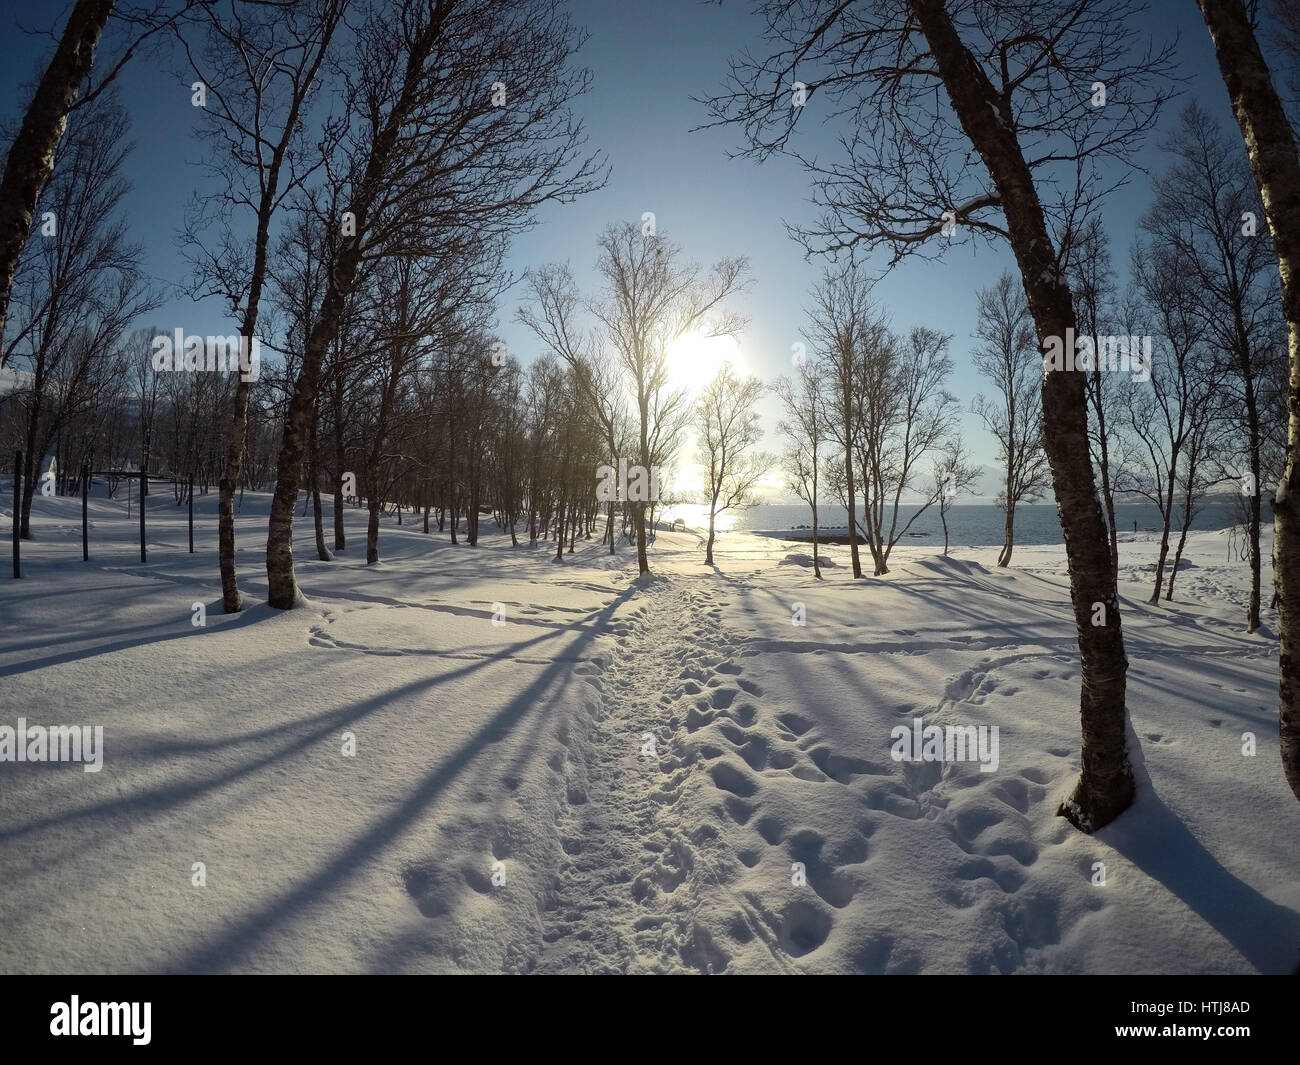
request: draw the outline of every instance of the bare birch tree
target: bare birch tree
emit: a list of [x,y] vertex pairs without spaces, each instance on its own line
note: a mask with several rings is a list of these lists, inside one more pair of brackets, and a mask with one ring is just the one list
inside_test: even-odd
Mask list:
[[1279,616],[1279,722],[1282,762],[1290,788],[1300,799],[1300,154],[1295,136],[1258,45],[1252,23],[1241,0],[1198,0],[1244,143],[1272,237],[1280,278],[1283,315],[1287,324],[1290,372],[1287,397],[1288,421],[1286,463],[1274,494],[1274,566]]
[[727,511],[757,505],[755,489],[774,463],[772,456],[754,449],[763,435],[757,405],[767,389],[756,377],[743,378],[737,375],[729,362],[724,362],[713,379],[705,385],[694,407],[699,459],[706,472],[706,504],[710,513],[706,548],[706,565],[713,565],[717,516]]
[[[623,370],[633,402],[637,463],[647,472],[665,467],[691,414],[688,393],[672,380],[667,358],[675,343],[689,334],[716,336],[733,334],[743,321],[723,303],[747,284],[747,261],[742,258],[721,259],[708,271],[684,258],[683,250],[663,233],[648,232],[632,223],[607,226],[599,241],[601,252],[597,268],[604,281],[604,292],[590,307],[603,329],[602,341],[614,353]],[[649,573],[646,528],[646,501],[632,501],[632,508],[640,574]]]
[[947,556],[949,552],[949,538],[948,513],[959,495],[977,483],[982,470],[971,461],[967,447],[958,437],[947,442],[933,463],[933,473],[938,495],[938,506],[944,537],[943,555]]
[[1181,112],[1179,124],[1165,141],[1164,148],[1173,157],[1171,166],[1154,181],[1155,201],[1141,222],[1151,239],[1177,256],[1178,270],[1194,282],[1197,295],[1192,308],[1218,359],[1231,371],[1222,382],[1237,402],[1239,445],[1233,450],[1244,464],[1237,472],[1249,510],[1247,526],[1251,586],[1246,615],[1246,632],[1253,632],[1260,624],[1261,578],[1260,535],[1263,487],[1280,473],[1263,466],[1271,443],[1285,438],[1285,399],[1274,392],[1275,362],[1284,359],[1276,344],[1280,314],[1272,247],[1242,148],[1227,141],[1212,118],[1195,102]]
[[[375,10],[355,34],[356,115],[337,166],[345,187],[340,250],[310,336],[286,412],[267,538],[269,602],[280,610],[294,607],[302,598],[294,577],[292,553],[293,514],[325,355],[336,335],[364,256],[436,253],[450,233],[479,232],[486,240],[528,227],[535,208],[546,201],[571,199],[604,183],[599,159],[580,156],[584,136],[570,109],[573,97],[584,92],[589,78],[569,61],[582,40],[557,0],[403,1]],[[500,90],[492,89],[502,70],[508,72]]]
[[[865,337],[855,365],[854,398],[856,456],[863,492],[863,527],[877,577],[888,573],[891,551],[921,515],[942,498],[942,486],[922,483],[927,463],[948,446],[957,400],[944,387],[953,365],[947,353],[951,337],[927,327],[913,327],[904,338],[894,334],[882,320]],[[919,505],[911,504],[907,497],[916,494],[922,499]],[[904,518],[903,510],[909,505],[912,513]]]
[[1004,540],[996,565],[1009,566],[1014,546],[1014,517],[1018,503],[1035,501],[1049,486],[1049,472],[1041,441],[1041,359],[1037,354],[1032,322],[1022,290],[1010,274],[1003,274],[994,286],[978,291],[978,320],[974,336],[980,341],[971,358],[975,366],[997,389],[993,400],[977,395],[973,410],[996,441],[1004,479],[997,500],[1005,511]]
[[[205,106],[199,109],[212,163],[223,185],[215,196],[206,190],[194,197],[184,241],[196,271],[191,288],[196,296],[217,295],[239,320],[239,332],[246,346],[255,342],[267,273],[273,222],[282,204],[325,162],[322,152],[310,153],[303,119],[319,93],[321,69],[350,0],[312,0],[292,5],[251,6],[234,1],[226,5],[201,4],[179,28],[179,37],[193,73],[204,88]],[[218,550],[224,612],[238,612],[243,605],[236,572],[234,494],[241,475],[252,383],[241,376],[236,385],[231,431],[218,499]],[[252,244],[242,233],[251,222]]]
[[1181,478],[1192,473],[1184,488],[1193,490],[1197,483],[1196,470],[1189,470],[1187,448],[1194,440],[1203,439],[1218,410],[1216,399],[1222,378],[1204,341],[1196,306],[1201,294],[1191,285],[1191,275],[1183,271],[1178,254],[1166,247],[1147,248],[1140,245],[1134,248],[1134,277],[1143,297],[1146,320],[1156,325],[1149,382],[1131,381],[1132,392],[1127,405],[1129,430],[1138,445],[1142,474],[1135,488],[1160,511],[1162,526],[1150,603],[1159,602]]
[[855,377],[862,350],[870,333],[884,327],[880,312],[872,303],[870,280],[851,262],[838,268],[826,270],[812,296],[813,302],[806,311],[808,334],[816,357],[825,369],[825,406],[829,416],[826,425],[829,437],[838,447],[842,462],[833,481],[842,491],[848,516],[849,541],[852,575],[855,580],[862,576],[856,515],[859,487],[854,468],[859,420],[856,415]]
[[828,435],[828,414],[825,406],[822,388],[818,379],[819,363],[806,357],[797,363],[794,378],[780,377],[773,388],[782,406],[783,415],[777,431],[788,439],[789,445],[784,456],[784,467],[787,474],[789,488],[808,504],[812,513],[812,560],[815,579],[822,579],[819,551],[819,495],[821,454]]
[[43,221],[31,234],[23,250],[13,284],[7,335],[1,348],[7,361],[23,355],[28,382],[19,395],[26,417],[23,482],[18,520],[22,538],[31,537],[30,517],[38,465],[63,425],[88,403],[95,388],[104,383],[121,336],[136,318],[157,306],[160,300],[145,281],[142,246],[130,243],[120,205],[130,186],[121,174],[131,150],[127,115],[114,94],[105,94],[73,114],[55,152],[54,170],[39,199]]
[[12,284],[22,250],[31,232],[34,214],[44,186],[53,172],[56,148],[64,133],[67,119],[89,74],[98,42],[114,5],[114,0],[78,0],[69,16],[57,48],[41,78],[18,131],[9,149],[0,188],[0,334],[4,332]]
[[[1128,164],[1170,93],[1170,48],[1153,50],[1133,28],[1142,6],[1120,0],[993,0],[973,5],[934,0],[790,3],[768,0],[758,3],[770,44],[765,57],[736,59],[729,88],[710,102],[714,118],[743,128],[751,156],[798,151],[792,139],[801,114],[849,118],[843,154],[829,161],[805,159],[824,215],[821,224],[801,233],[811,250],[882,249],[895,260],[922,250],[933,254],[964,235],[1007,240],[1015,256],[1041,345],[1073,335],[1077,324],[1061,252],[1100,198],[1122,178],[1107,180],[1102,163]],[[1126,666],[1115,579],[1089,457],[1087,407],[1082,373],[1052,369],[1043,380],[1044,441],[1065,536],[1081,662],[1082,775],[1060,812],[1083,831],[1095,831],[1131,805],[1135,786],[1127,752]],[[789,87],[795,79],[807,85],[806,107],[790,107]],[[1094,106],[1095,88],[1100,82],[1106,93],[1105,106]],[[1097,603],[1104,608],[1104,625],[1091,624]]]

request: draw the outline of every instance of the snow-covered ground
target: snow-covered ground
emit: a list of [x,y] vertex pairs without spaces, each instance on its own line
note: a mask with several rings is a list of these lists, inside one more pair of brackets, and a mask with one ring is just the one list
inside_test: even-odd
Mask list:
[[[183,512],[166,493],[151,498],[149,564],[142,565],[121,503],[93,501],[92,562],[80,562],[78,500],[39,500],[21,582],[0,571],[0,723],[103,725],[103,771],[66,764],[0,763],[0,970],[8,972],[234,971],[245,972],[1289,972],[1300,958],[1299,807],[1285,785],[1277,753],[1275,639],[1242,633],[1246,571],[1223,534],[1194,535],[1172,604],[1148,605],[1152,541],[1127,539],[1121,548],[1130,709],[1145,763],[1137,805],[1093,838],[1053,815],[1079,770],[1078,664],[1061,547],[1018,548],[1012,570],[995,570],[996,549],[898,548],[890,575],[850,582],[847,547],[829,547],[825,582],[813,581],[804,547],[757,536],[724,536],[712,570],[694,533],[661,533],[652,551],[653,580],[638,580],[631,547],[611,559],[593,540],[556,563],[553,545],[515,548],[492,526],[478,549],[385,521],[379,566],[364,566],[363,512],[348,512],[349,547],[334,563],[315,562],[309,520],[299,519],[295,554],[309,609],[220,614],[214,494],[198,502],[197,554],[187,555]],[[913,722],[999,727],[999,764],[894,762],[890,730]],[[247,494],[238,528],[243,587],[263,597],[266,496]],[[206,627],[192,624],[194,602],[207,604]],[[1257,755],[1242,755],[1244,732],[1257,736]]]

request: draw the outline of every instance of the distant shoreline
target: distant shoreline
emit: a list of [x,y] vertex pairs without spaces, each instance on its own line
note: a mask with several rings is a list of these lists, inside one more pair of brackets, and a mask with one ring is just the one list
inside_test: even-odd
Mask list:
[[[727,517],[718,530],[721,535],[741,532],[799,543],[812,539],[812,515],[807,508],[794,505],[759,505]],[[947,514],[950,543],[974,546],[1001,546],[1005,530],[1005,513],[1001,508],[982,504],[955,504]],[[1064,543],[1056,505],[1046,503],[1017,506],[1015,533],[1017,546]],[[899,535],[898,546],[924,549],[943,542],[945,534],[937,508],[900,507],[894,535]],[[1122,537],[1147,538],[1158,535],[1163,521],[1154,505],[1122,503],[1117,505],[1116,528]],[[1220,532],[1240,524],[1234,508],[1217,499],[1205,501],[1195,512],[1190,532]],[[849,545],[851,523],[842,506],[824,507],[819,524],[819,541],[831,545]],[[708,514],[704,507],[680,505],[666,514],[667,519],[682,518],[689,528],[707,530]],[[859,511],[856,537],[859,547],[867,541]],[[1177,513],[1171,531],[1175,533],[1181,528],[1181,513]]]
[[[812,538],[812,529],[791,529],[789,530],[743,530],[749,534],[784,540],[810,542]],[[845,526],[829,530],[818,530],[818,543],[849,545],[850,536]],[[911,541],[936,539],[931,532],[905,533],[899,540],[899,544]],[[1162,530],[1154,527],[1147,527],[1137,530],[1138,534],[1158,535]],[[1120,537],[1134,535],[1132,529],[1118,529]],[[859,545],[867,545],[867,540],[859,533],[856,538]],[[1201,532],[1222,530],[1196,530]],[[1226,525],[1224,529],[1232,527]]]
[[[770,530],[747,530],[754,535],[785,540],[810,542],[812,538],[812,529]],[[818,529],[818,543],[838,545],[849,545],[850,537],[847,527],[836,527],[829,529]],[[932,538],[928,531],[905,535],[899,542],[919,540]],[[868,541],[859,533],[856,538],[859,545],[866,546]]]

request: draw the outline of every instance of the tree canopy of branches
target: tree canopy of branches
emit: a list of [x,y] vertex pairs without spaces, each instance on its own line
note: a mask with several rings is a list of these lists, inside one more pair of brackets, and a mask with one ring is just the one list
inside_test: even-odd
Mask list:
[[[339,190],[336,200],[347,209],[334,221],[342,237],[287,406],[267,539],[269,603],[286,610],[300,601],[291,558],[293,514],[324,362],[365,261],[399,254],[441,254],[451,247],[513,233],[530,225],[535,208],[550,200],[569,200],[604,183],[598,158],[581,155],[584,133],[569,111],[573,97],[585,90],[588,75],[569,61],[582,40],[557,0],[508,0],[496,3],[405,0],[374,10],[358,30],[351,62],[357,81],[352,87],[353,123],[326,169]],[[490,87],[498,77],[506,87],[508,102],[498,107]]]

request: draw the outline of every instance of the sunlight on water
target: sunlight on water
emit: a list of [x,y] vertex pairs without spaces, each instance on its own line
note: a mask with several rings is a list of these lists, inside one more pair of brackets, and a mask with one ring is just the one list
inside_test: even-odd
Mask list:
[[[688,528],[708,531],[708,507],[698,504],[675,504],[666,506],[662,513],[662,520],[667,523],[671,523],[680,517]],[[734,512],[726,511],[716,517],[715,527],[718,532],[728,532],[736,526],[737,516]]]

